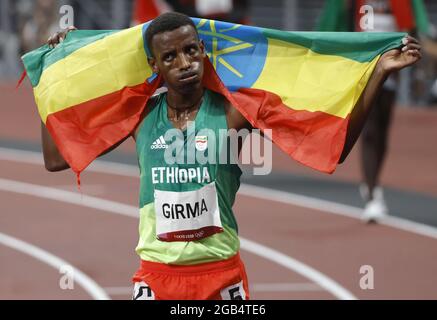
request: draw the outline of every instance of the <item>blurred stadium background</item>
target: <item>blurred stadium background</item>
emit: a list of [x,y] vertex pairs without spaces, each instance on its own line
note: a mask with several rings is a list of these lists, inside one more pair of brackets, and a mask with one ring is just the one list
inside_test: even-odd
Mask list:
[[[358,191],[361,175],[357,144],[347,161],[330,177],[299,166],[275,148],[273,156],[273,173],[267,177],[245,176],[245,186],[260,187],[282,193],[265,194],[263,204],[250,199],[251,188],[244,190],[236,205],[236,214],[244,238],[255,240],[313,267],[339,283],[356,297],[362,299],[437,299],[437,267],[437,31],[437,0],[424,0],[431,27],[430,33],[424,40],[427,44],[423,59],[418,65],[402,72],[390,136],[389,151],[380,182],[385,190],[391,218],[383,225],[366,226],[359,221],[359,215],[364,205]],[[30,85],[26,80],[20,90],[13,89],[23,69],[19,59],[23,53],[38,47],[54,32],[59,29],[59,7],[70,4],[74,10],[74,25],[81,29],[116,29],[129,27],[134,19],[134,0],[0,0],[0,185],[5,184],[0,190],[0,232],[43,248],[70,262],[98,282],[111,298],[130,298],[129,277],[138,264],[133,249],[136,242],[136,221],[122,222],[119,217],[102,218],[93,212],[86,215],[81,207],[71,209],[37,196],[24,196],[24,186],[8,187],[8,182],[14,181],[76,192],[74,174],[62,172],[56,175],[45,172],[41,163],[39,121]],[[246,243],[243,249],[253,287],[253,298],[289,299],[294,298],[325,299],[350,297],[334,289],[330,290],[307,273],[285,268],[254,253]],[[58,285],[60,273],[46,268],[0,244],[0,299],[90,298],[89,292],[60,290]],[[285,30],[310,31],[314,28],[323,8],[324,0],[249,0],[239,2],[245,4],[243,20],[255,25]],[[114,176],[91,171],[83,176],[83,193],[135,206],[138,187],[135,179],[117,177],[118,185],[113,184]],[[116,151],[103,158],[108,161],[136,166],[133,142],[126,142]],[[361,265],[374,265],[376,277],[375,290],[363,290],[358,286]],[[265,220],[262,210],[277,213],[277,219]],[[284,198],[278,203],[268,202],[269,197]],[[261,225],[269,225],[268,235],[261,232]],[[323,211],[336,214],[326,216]],[[93,233],[86,228],[96,228]],[[30,276],[26,270],[33,270]]]

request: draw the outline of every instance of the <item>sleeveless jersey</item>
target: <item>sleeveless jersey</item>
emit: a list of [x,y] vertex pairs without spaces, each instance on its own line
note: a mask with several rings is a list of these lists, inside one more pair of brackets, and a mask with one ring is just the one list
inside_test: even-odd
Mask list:
[[226,135],[228,129],[223,97],[205,89],[203,100],[194,121],[190,122],[185,130],[175,129],[167,115],[166,93],[159,95],[149,113],[141,123],[137,137],[136,146],[140,171],[140,198],[139,203],[140,211],[139,240],[136,251],[142,260],[169,264],[190,265],[227,259],[235,255],[239,250],[238,229],[232,208],[240,183],[241,171],[237,164],[229,163],[230,149],[225,142],[229,141]]

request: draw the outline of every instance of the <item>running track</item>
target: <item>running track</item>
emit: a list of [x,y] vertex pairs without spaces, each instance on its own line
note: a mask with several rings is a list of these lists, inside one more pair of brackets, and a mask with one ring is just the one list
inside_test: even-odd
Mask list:
[[[82,194],[77,191],[73,174],[69,172],[49,173],[43,169],[41,155],[37,152],[39,135],[38,124],[29,89],[24,87],[19,94],[11,92],[8,84],[1,88],[2,98],[0,137],[0,209],[0,299],[129,299],[131,294],[130,277],[139,264],[134,250],[137,240],[137,200],[138,180],[135,167],[116,165],[101,162],[82,175]],[[253,299],[436,299],[437,233],[434,228],[409,224],[401,228],[398,219],[388,225],[366,226],[357,219],[358,209],[329,202],[318,203],[307,199],[298,199],[293,195],[243,184],[234,208],[242,237],[242,254],[252,286],[251,293]],[[398,173],[384,178],[387,184],[436,197],[437,193],[430,181],[432,174],[422,172],[432,165],[429,148],[422,147],[429,152],[415,160],[423,162],[407,189]],[[59,283],[62,276],[58,268],[67,264],[75,268],[75,290],[60,290]],[[294,165],[282,155],[275,153],[274,172],[291,171],[298,174],[315,175]],[[360,289],[360,268],[365,264],[374,268],[374,290]],[[356,178],[357,173],[352,163],[329,179]],[[399,156],[390,168],[402,166],[406,160],[402,155],[405,150],[394,144],[393,152]],[[132,144],[120,147],[123,154],[132,154]],[[423,128],[429,116],[418,115],[425,119],[417,124]],[[21,148],[21,141],[36,148]],[[399,129],[394,133],[401,136],[405,130]],[[353,162],[357,156],[353,154],[349,160]],[[20,140],[16,147],[10,146]]]

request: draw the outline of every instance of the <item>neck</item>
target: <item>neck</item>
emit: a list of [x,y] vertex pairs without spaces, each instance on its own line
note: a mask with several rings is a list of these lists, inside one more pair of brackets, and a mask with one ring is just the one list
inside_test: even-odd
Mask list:
[[182,112],[186,110],[193,109],[197,104],[197,108],[199,103],[199,102],[203,96],[204,90],[203,88],[195,91],[188,94],[182,94],[169,90],[167,94],[167,103],[171,109],[177,112]]

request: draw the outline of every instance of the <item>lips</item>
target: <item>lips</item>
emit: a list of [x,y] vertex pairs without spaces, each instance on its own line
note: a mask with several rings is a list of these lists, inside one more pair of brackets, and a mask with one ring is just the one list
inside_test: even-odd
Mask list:
[[183,74],[179,77],[179,81],[184,83],[188,83],[194,81],[196,81],[198,77],[198,74],[195,72],[188,72]]

